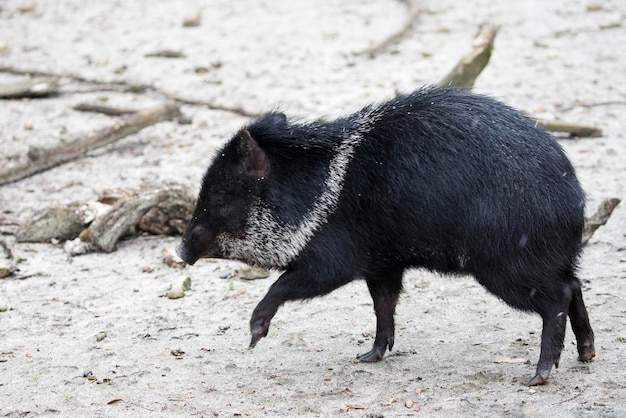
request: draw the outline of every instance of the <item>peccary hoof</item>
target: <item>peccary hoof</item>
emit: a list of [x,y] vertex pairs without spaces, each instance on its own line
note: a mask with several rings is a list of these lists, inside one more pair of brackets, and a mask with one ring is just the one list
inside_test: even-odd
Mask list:
[[535,386],[542,385],[546,383],[549,377],[550,371],[541,371],[543,372],[538,372],[530,381],[527,386]]

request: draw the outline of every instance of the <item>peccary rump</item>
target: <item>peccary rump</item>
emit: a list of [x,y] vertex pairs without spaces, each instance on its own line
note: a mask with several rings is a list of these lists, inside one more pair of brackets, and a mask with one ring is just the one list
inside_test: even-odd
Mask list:
[[543,320],[541,355],[531,385],[546,383],[553,364],[558,366],[568,315],[578,344],[579,359],[586,362],[595,355],[593,337],[576,272],[582,230],[585,198],[573,168],[557,142],[525,115],[493,99],[452,88],[425,88],[331,122],[293,122],[277,111],[264,114],[239,131],[219,152],[205,174],[194,215],[178,249],[181,258],[191,264],[205,256],[240,260],[250,264],[285,270],[253,312],[251,348],[267,334],[271,320],[283,302],[321,296],[355,279],[364,279],[371,294],[377,319],[377,334],[371,351],[358,357],[362,361],[378,361],[394,343],[394,314],[405,268],[420,267],[444,273],[471,273],[485,288],[515,308],[539,313]]

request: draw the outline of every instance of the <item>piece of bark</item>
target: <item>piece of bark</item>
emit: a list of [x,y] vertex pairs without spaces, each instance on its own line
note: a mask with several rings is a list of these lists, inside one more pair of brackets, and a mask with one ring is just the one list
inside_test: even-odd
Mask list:
[[166,193],[164,199],[149,209],[140,219],[137,225],[140,230],[157,235],[181,235],[184,231],[193,211],[196,200],[196,196],[192,193],[190,189],[179,184],[168,184],[166,188]]
[[181,234],[190,218],[195,204],[195,197],[191,190],[182,185],[174,183],[168,183],[159,188],[147,187],[135,192],[130,196],[122,197],[114,203],[110,211],[95,219],[88,229],[86,234],[81,235],[82,239],[90,242],[98,249],[110,253],[119,239],[136,228],[155,234]]
[[375,58],[379,54],[386,50],[391,45],[401,40],[410,30],[413,27],[420,12],[415,0],[405,0],[407,11],[407,18],[401,27],[396,31],[376,44],[362,52],[358,55],[366,55],[371,58]]
[[585,245],[590,239],[596,230],[607,222],[613,211],[621,201],[619,198],[609,198],[603,200],[594,214],[585,220],[582,239],[582,245]]
[[89,151],[112,143],[124,137],[137,132],[146,127],[164,120],[172,119],[180,115],[179,107],[174,103],[168,102],[157,106],[137,112],[119,119],[113,125],[88,134],[76,135],[74,138],[51,147],[31,147],[28,152],[26,158],[8,164],[0,170],[0,185],[20,180],[29,176],[82,157]]
[[63,240],[73,239],[79,235],[96,217],[107,211],[107,207],[97,202],[91,202],[87,203],[79,202],[73,202],[66,205],[61,205],[43,209],[37,212],[18,227],[15,236],[18,242],[50,242],[52,239]]
[[99,249],[106,252],[111,252],[120,238],[130,232],[137,224],[142,216],[166,197],[166,189],[153,189],[151,190],[143,191],[130,198],[121,200],[112,206],[111,210],[104,215],[95,219],[88,229],[88,234],[82,237],[92,243]]
[[536,119],[537,124],[543,127],[550,132],[567,133],[572,137],[602,137],[602,129],[593,126],[581,125],[568,122],[540,119]]
[[0,98],[5,99],[28,98],[37,98],[51,96],[57,94],[59,91],[59,86],[57,78],[45,77],[39,77],[12,83],[4,83],[0,84]]
[[500,25],[492,24],[486,24],[481,26],[478,32],[475,36],[470,50],[460,59],[456,65],[438,84],[438,86],[444,86],[453,85],[470,89],[472,88],[477,78],[488,63],[492,53],[494,40]]
[[84,103],[80,103],[73,106],[73,109],[78,111],[100,113],[110,116],[119,116],[131,114],[136,113],[139,109],[120,108],[99,104]]

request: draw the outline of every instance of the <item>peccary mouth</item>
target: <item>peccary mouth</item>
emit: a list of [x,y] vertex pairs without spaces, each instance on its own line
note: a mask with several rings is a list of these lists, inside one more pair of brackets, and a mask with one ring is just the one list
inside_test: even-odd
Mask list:
[[200,257],[196,255],[191,254],[191,253],[188,248],[184,243],[180,243],[176,248],[176,252],[179,257],[186,263],[190,265],[193,265]]

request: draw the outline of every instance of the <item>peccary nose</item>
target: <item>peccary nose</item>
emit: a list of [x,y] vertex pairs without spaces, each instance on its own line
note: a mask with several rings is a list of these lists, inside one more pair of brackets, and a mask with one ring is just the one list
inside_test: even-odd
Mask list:
[[194,256],[192,256],[189,250],[185,244],[184,239],[176,248],[176,252],[179,257],[186,263],[190,265],[193,265],[198,259],[198,257]]

